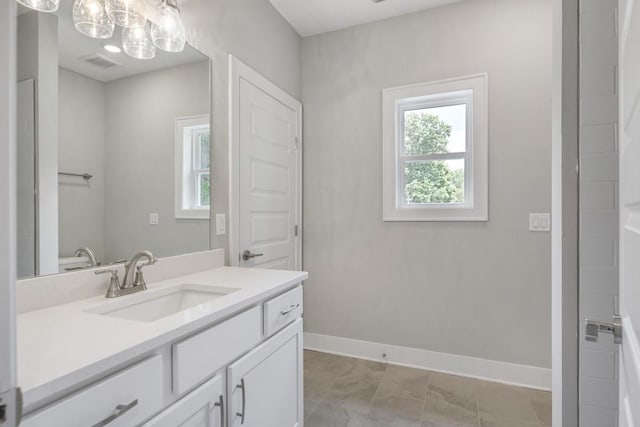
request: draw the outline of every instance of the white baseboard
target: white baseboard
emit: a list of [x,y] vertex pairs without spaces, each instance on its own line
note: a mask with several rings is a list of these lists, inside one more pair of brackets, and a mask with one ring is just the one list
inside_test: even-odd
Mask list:
[[[458,355],[384,344],[306,332],[304,332],[304,348],[306,349],[376,361],[385,361],[390,364],[406,366],[502,383],[546,391],[551,390],[551,369],[537,367]],[[382,353],[386,354],[386,361],[382,357]]]

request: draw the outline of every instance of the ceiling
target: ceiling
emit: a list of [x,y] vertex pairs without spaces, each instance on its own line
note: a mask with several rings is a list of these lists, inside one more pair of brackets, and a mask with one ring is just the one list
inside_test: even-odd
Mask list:
[[[103,44],[112,44],[121,47],[121,29],[117,26],[113,37],[109,40],[99,40],[88,37],[75,30],[72,17],[72,1],[61,1],[60,7],[57,13],[58,17],[58,36],[59,62],[60,66],[99,81],[106,82],[138,74],[208,59],[205,55],[188,46],[181,53],[170,53],[157,49],[155,58],[148,60],[142,60],[129,57],[123,52],[115,54],[104,51]],[[111,62],[117,64],[108,68],[103,68],[86,61],[89,58],[93,58],[97,55]]]
[[371,0],[269,0],[280,13],[295,29],[303,37],[323,33],[352,26],[375,21],[458,2],[462,0],[386,0],[378,2]]

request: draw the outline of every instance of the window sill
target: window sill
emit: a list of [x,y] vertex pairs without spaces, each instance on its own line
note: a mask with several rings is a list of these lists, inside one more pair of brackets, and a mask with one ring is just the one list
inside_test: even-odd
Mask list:
[[201,220],[210,220],[211,216],[210,215],[210,210],[206,209],[207,210],[184,210],[180,212],[175,212],[175,219],[182,220],[180,219]]
[[474,208],[466,207],[447,207],[440,206],[430,208],[390,209],[383,213],[383,221],[386,222],[476,222],[488,222],[488,213],[486,209],[479,207]]

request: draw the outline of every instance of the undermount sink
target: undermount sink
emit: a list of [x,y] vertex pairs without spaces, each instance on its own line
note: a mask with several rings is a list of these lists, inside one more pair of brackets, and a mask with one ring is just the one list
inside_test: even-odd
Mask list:
[[182,284],[170,288],[154,291],[145,291],[122,301],[113,301],[88,311],[96,314],[145,322],[152,322],[177,313],[188,310],[200,305],[207,303],[236,291],[236,288],[216,287],[187,284]]

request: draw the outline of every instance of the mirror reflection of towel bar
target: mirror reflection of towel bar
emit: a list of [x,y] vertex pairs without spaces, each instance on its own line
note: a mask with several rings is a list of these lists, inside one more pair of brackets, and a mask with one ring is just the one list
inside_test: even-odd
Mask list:
[[92,178],[93,176],[93,175],[86,173],[80,174],[76,173],[58,172],[58,175],[71,176],[82,177],[83,179],[88,180]]

